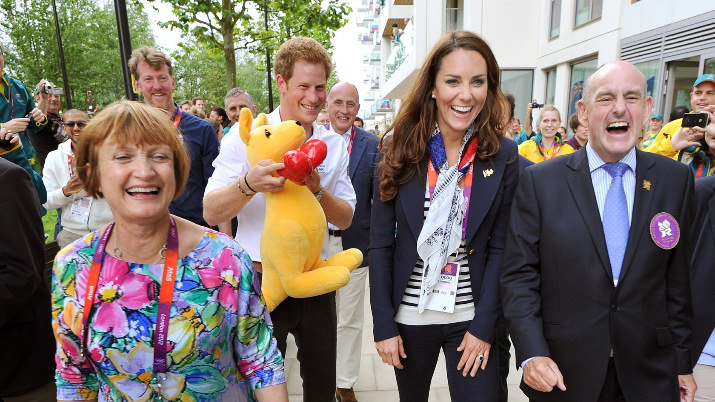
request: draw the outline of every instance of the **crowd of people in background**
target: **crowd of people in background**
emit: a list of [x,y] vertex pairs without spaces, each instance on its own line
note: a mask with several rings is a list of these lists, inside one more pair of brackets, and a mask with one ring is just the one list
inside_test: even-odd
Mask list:
[[[531,401],[702,401],[715,400],[715,255],[715,74],[702,74],[693,82],[689,107],[676,107],[667,120],[654,110],[642,73],[629,62],[617,61],[600,66],[587,80],[575,114],[565,116],[553,105],[528,104],[523,124],[514,114],[516,99],[501,89],[499,64],[486,41],[472,32],[460,31],[445,34],[430,52],[390,126],[365,130],[358,90],[351,82],[327,83],[334,66],[327,50],[312,38],[291,38],[278,48],[273,65],[281,104],[266,117],[269,124],[295,119],[310,138],[325,141],[329,155],[302,183],[313,193],[327,220],[322,259],[349,248],[359,248],[365,257],[344,288],[320,296],[286,299],[270,314],[261,293],[260,244],[266,210],[264,194],[281,191],[286,179],[275,173],[286,165],[266,159],[251,166],[237,128],[241,109],[259,112],[250,93],[240,87],[228,90],[222,104],[209,107],[201,96],[176,102],[172,60],[155,47],[140,47],[127,62],[142,102],[119,101],[98,111],[62,110],[62,90],[43,78],[32,91],[4,71],[4,52],[0,45],[0,198],[5,224],[0,225],[0,342],[11,350],[0,366],[0,402],[54,400],[288,400],[284,362],[288,333],[296,339],[304,401],[358,401],[353,388],[359,376],[365,288],[369,282],[375,346],[382,361],[393,368],[401,401],[427,401],[439,352],[444,353],[451,398],[456,401],[506,401],[510,340],[514,343],[517,365],[524,372],[521,388]],[[53,236],[62,251],[46,257],[41,218],[49,210],[58,210]],[[401,30],[393,23],[392,40],[399,44]],[[47,259],[55,259],[51,273],[44,269]]]

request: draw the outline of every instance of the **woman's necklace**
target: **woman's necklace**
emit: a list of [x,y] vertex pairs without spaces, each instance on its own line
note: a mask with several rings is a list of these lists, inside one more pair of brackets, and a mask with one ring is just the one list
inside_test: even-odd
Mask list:
[[[124,261],[122,257],[122,249],[118,245],[118,233],[116,225],[114,229],[115,231],[115,236],[114,243],[113,256],[118,259]],[[164,260],[166,256],[167,247],[167,243],[165,242],[158,252],[158,259],[153,263],[156,264]]]

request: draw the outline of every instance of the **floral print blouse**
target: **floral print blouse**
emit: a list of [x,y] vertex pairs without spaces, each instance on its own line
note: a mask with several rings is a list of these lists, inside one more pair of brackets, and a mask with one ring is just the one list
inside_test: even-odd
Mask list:
[[282,358],[273,335],[273,327],[249,256],[234,240],[224,235],[207,229],[196,248],[179,261],[168,332],[167,377],[160,388],[151,384],[153,368],[153,342],[163,264],[138,264],[125,262],[105,253],[89,325],[87,356],[81,358],[80,339],[82,328],[83,301],[92,259],[99,240],[98,232],[93,232],[63,249],[56,257],[52,281],[53,328],[57,342],[56,363],[57,398],[69,400],[132,401],[166,400],[173,401],[252,401],[255,389],[285,382]]

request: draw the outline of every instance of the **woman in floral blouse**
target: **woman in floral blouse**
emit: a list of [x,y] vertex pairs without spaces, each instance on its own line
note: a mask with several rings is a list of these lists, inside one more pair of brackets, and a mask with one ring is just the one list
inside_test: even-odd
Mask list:
[[114,217],[113,223],[72,243],[58,254],[53,273],[53,327],[57,342],[57,400],[147,401],[151,400],[188,401],[288,401],[282,360],[272,333],[272,326],[250,258],[233,239],[170,214],[168,206],[183,190],[190,166],[184,147],[169,119],[160,109],[125,101],[108,107],[88,124],[78,145],[76,160],[77,171],[88,195],[106,198]]

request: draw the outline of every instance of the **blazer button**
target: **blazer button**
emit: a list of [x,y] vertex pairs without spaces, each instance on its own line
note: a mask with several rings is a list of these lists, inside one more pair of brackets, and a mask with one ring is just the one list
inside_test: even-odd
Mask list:
[[474,254],[475,250],[474,249],[470,249],[468,253],[470,255]]
[[617,305],[618,304],[613,304],[611,307],[613,312],[619,312],[621,310],[621,306]]

